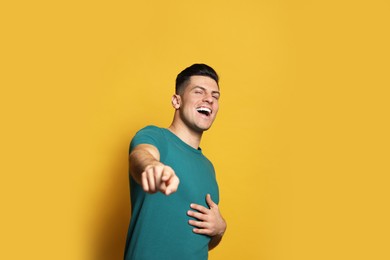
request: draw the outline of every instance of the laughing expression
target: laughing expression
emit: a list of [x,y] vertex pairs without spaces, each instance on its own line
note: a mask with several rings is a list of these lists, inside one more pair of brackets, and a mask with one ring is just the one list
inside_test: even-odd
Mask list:
[[179,110],[180,116],[183,122],[191,129],[198,132],[202,132],[210,128],[217,114],[219,107],[218,101],[220,96],[219,87],[216,81],[209,77],[205,76],[191,76],[188,84],[181,95],[181,104]]

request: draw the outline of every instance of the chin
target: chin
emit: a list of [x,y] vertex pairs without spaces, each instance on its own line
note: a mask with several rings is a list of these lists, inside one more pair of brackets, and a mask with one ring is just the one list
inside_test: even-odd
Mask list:
[[198,128],[200,132],[201,130],[201,132],[209,130],[211,127],[211,125],[207,126],[199,126]]

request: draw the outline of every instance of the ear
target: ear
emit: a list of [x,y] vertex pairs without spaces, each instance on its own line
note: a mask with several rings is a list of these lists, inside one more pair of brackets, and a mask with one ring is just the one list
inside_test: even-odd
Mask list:
[[172,97],[172,105],[175,109],[179,109],[181,104],[181,99],[180,95],[174,94]]

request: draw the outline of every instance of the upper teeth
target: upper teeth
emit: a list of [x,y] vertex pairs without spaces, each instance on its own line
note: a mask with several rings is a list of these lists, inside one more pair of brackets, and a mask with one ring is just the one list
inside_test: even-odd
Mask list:
[[197,111],[205,111],[209,113],[211,113],[211,109],[205,107],[204,107],[197,108]]

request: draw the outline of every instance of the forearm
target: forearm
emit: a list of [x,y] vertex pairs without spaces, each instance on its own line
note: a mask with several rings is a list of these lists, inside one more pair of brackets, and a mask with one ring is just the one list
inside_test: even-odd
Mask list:
[[218,246],[222,239],[223,235],[224,234],[219,234],[221,235],[216,235],[212,237],[211,238],[211,239],[208,245],[209,250],[211,250],[215,248],[217,246]]
[[221,228],[219,233],[211,237],[211,239],[208,245],[209,250],[211,250],[217,246],[218,246],[222,239],[224,234],[226,231],[227,225],[225,220],[224,220],[221,215]]
[[150,165],[154,165],[159,163],[158,159],[158,155],[152,153],[146,149],[138,148],[138,147],[132,151],[129,156],[129,171],[131,175],[137,183],[141,184],[141,175],[145,170],[146,167]]
[[146,192],[152,194],[157,192],[161,192],[166,195],[176,192],[180,181],[172,168],[160,162],[160,156],[159,152],[156,147],[146,144],[140,144],[130,153],[129,158],[129,171],[132,177],[142,188]]

